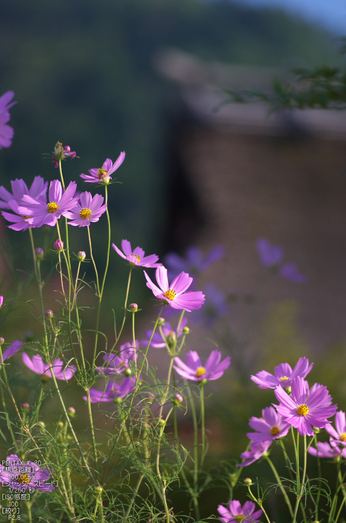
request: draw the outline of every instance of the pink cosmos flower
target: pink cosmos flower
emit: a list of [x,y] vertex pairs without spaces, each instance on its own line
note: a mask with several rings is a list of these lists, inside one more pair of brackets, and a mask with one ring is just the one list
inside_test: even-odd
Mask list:
[[[118,398],[123,398],[134,390],[134,380],[133,375],[129,377],[125,377],[123,381],[120,385],[114,381],[110,381],[104,391],[99,391],[95,389],[91,388],[90,391],[90,399],[91,403],[107,402],[111,402]],[[82,399],[87,400],[86,395]]]
[[242,453],[241,457],[244,461],[240,464],[236,465],[240,467],[248,466],[262,457],[262,455],[266,453],[272,442],[273,441],[260,441],[256,442],[250,442],[250,450]]
[[219,519],[224,523],[236,522],[247,523],[257,523],[262,514],[262,510],[261,509],[255,512],[254,512],[256,507],[254,503],[250,501],[244,502],[243,508],[238,500],[232,500],[229,505],[229,511],[221,505],[218,506],[218,511],[220,515]]
[[346,447],[346,426],[345,413],[342,411],[338,411],[335,416],[335,424],[336,430],[329,422],[325,427],[326,431],[332,436],[330,439],[331,444],[334,448],[337,444]]
[[191,351],[186,354],[186,364],[178,357],[174,358],[175,363],[174,368],[179,375],[186,379],[194,381],[209,380],[215,380],[221,377],[226,369],[228,368],[231,362],[231,358],[228,356],[220,364],[221,356],[221,352],[217,350],[213,350],[207,360],[204,367],[197,352],[195,351]]
[[149,268],[154,268],[158,267],[162,265],[161,263],[156,263],[159,258],[156,254],[145,256],[145,252],[142,248],[137,246],[133,251],[130,243],[127,239],[123,239],[121,244],[123,252],[113,243],[112,246],[119,256],[128,261],[131,266],[139,266]]
[[74,197],[77,186],[76,182],[70,182],[64,193],[60,180],[55,180],[50,183],[49,194],[49,203],[48,203],[35,199],[28,195],[24,195],[21,202],[21,205],[18,209],[21,214],[32,219],[31,226],[36,227],[40,227],[43,225],[55,226],[58,219],[62,216],[67,218],[71,218],[71,210],[76,204],[78,199]]
[[92,197],[91,193],[86,191],[80,194],[79,201],[71,210],[69,217],[73,220],[69,222],[69,225],[82,227],[87,226],[98,221],[107,208],[107,204],[103,204],[104,200],[103,196],[97,194]]
[[73,365],[67,365],[63,370],[64,363],[61,359],[56,359],[53,361],[51,366],[48,364],[44,364],[41,355],[34,355],[32,359],[23,351],[22,358],[24,363],[29,369],[38,374],[40,374],[43,379],[51,378],[52,374],[51,370],[52,368],[56,379],[64,380],[68,380],[72,378],[77,369],[77,367]]
[[145,271],[144,274],[147,281],[146,286],[151,289],[156,298],[163,300],[164,303],[175,309],[184,309],[189,312],[199,308],[203,305],[205,298],[204,294],[200,291],[185,292],[190,286],[193,280],[187,273],[181,272],[172,282],[169,286],[167,270],[163,265],[156,268],[156,279],[159,287],[154,284]]
[[106,160],[101,168],[94,168],[88,171],[90,173],[89,175],[81,174],[80,177],[89,183],[101,183],[107,180],[112,179],[111,175],[121,166],[124,161],[126,156],[125,152],[121,152],[117,160],[113,163],[111,159],[106,159]]
[[69,157],[72,159],[76,158],[76,152],[72,151],[70,146],[65,146],[64,148],[62,142],[57,142],[54,148],[53,155],[53,161],[55,165],[55,169],[59,167],[59,160],[63,160]]
[[277,366],[274,371],[274,376],[266,371],[263,370],[254,376],[252,374],[251,379],[262,389],[274,389],[280,385],[285,388],[290,386],[293,380],[298,377],[305,378],[311,370],[313,366],[313,363],[309,365],[309,360],[303,356],[298,361],[293,370],[288,363],[284,363]]
[[281,386],[277,387],[275,391],[276,398],[280,401],[280,405],[275,405],[277,410],[289,424],[296,428],[301,435],[306,435],[313,436],[314,432],[312,427],[324,428],[329,423],[327,418],[334,415],[337,409],[337,405],[331,405],[332,399],[326,387],[319,384],[314,384],[310,390],[307,381],[299,377],[292,381],[291,388],[291,395],[288,395]]
[[[158,348],[164,348],[168,344],[169,344],[173,341],[181,336],[183,328],[187,325],[187,319],[183,318],[180,324],[180,328],[179,328],[178,332],[172,328],[169,322],[165,322],[165,324],[161,326],[161,330],[162,334],[156,331],[153,336],[151,344],[151,347]],[[146,335],[147,339],[142,341],[141,344],[147,346],[152,335],[152,330],[148,330],[150,331],[146,331]]]
[[14,96],[14,91],[8,91],[0,97],[0,149],[4,148],[8,148],[11,146],[14,133],[13,128],[6,124],[10,119],[9,108],[18,102],[9,103]]
[[252,417],[249,423],[250,427],[258,432],[251,433],[247,433],[248,438],[254,442],[267,441],[272,441],[275,439],[286,436],[290,428],[290,424],[283,420],[282,416],[277,413],[273,407],[268,407],[262,410],[262,418]]
[[0,365],[7,359],[12,356],[19,351],[19,350],[23,343],[17,340],[18,341],[14,341],[3,353],[2,356],[2,361],[0,355]]
[[310,446],[307,451],[312,455],[316,457],[317,456],[321,458],[338,458],[341,456],[346,457],[346,449],[342,449],[342,450],[337,446],[333,447],[327,442],[317,442],[317,449]]
[[52,484],[46,483],[51,477],[51,471],[47,468],[40,469],[39,465],[33,461],[22,462],[17,455],[13,454],[7,457],[5,465],[0,464],[0,482],[16,491],[24,491],[29,489],[33,489],[43,491],[52,491],[56,487]]
[[46,197],[48,182],[44,182],[44,179],[40,176],[36,176],[29,190],[27,184],[26,184],[23,179],[18,179],[11,181],[12,191],[13,195],[2,186],[0,186],[0,205],[0,209],[11,209],[9,202],[12,200],[14,200],[19,204],[24,195],[28,195],[35,199],[40,200],[38,201],[46,202]]
[[102,367],[96,367],[98,373],[110,376],[121,373],[130,367],[130,362],[134,363],[137,358],[137,351],[139,347],[138,341],[135,341],[135,347],[130,343],[126,343],[120,346],[120,351],[116,354],[106,354],[102,357],[106,365]]
[[2,307],[4,300],[4,298],[1,294],[0,296],[0,308]]

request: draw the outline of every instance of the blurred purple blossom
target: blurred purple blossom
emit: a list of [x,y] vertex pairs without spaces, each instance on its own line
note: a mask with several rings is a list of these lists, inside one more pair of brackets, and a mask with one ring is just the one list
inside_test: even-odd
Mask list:
[[[180,324],[178,332],[176,330],[178,328],[178,324],[175,330],[171,326],[170,323],[166,321],[162,326],[158,328],[162,333],[156,331],[153,336],[150,346],[156,348],[162,348],[166,347],[166,344],[169,344],[176,339],[177,339],[182,335],[182,331],[184,327],[185,327],[187,323],[187,319],[183,318]],[[147,346],[152,335],[153,330],[147,330],[146,333],[146,340],[141,341],[141,345]]]
[[34,489],[42,491],[51,491],[55,489],[54,485],[45,482],[51,479],[51,471],[47,468],[40,469],[39,465],[33,461],[22,462],[17,455],[12,454],[6,458],[5,464],[0,464],[0,482],[16,491],[22,491],[30,489]]
[[167,254],[164,259],[171,277],[175,277],[182,271],[190,273],[195,276],[207,269],[209,266],[223,258],[225,254],[225,250],[220,244],[214,247],[204,256],[201,249],[196,247],[189,247],[185,253],[185,258],[180,257],[179,255],[173,252]]
[[340,445],[346,447],[346,426],[345,413],[342,411],[338,411],[335,415],[335,429],[329,422],[325,427],[326,431],[330,434],[331,438],[330,437],[330,442],[333,447]]
[[[134,376],[125,377],[120,385],[114,381],[110,381],[107,385],[105,390],[101,391],[93,388],[90,389],[90,399],[91,403],[108,402],[114,401],[118,398],[123,398],[134,390]],[[82,399],[87,400],[86,395]]]
[[266,453],[272,442],[268,440],[264,441],[252,442],[250,444],[250,450],[242,453],[240,457],[244,460],[241,464],[238,464],[239,467],[248,466],[259,459],[265,453]]
[[267,267],[280,274],[284,278],[297,283],[306,283],[306,276],[299,272],[297,266],[293,263],[283,263],[284,254],[282,248],[271,244],[266,238],[259,238],[256,242],[257,250],[262,264]]
[[[1,355],[0,358],[0,365],[7,359],[12,356],[19,351],[23,343],[17,340],[18,341],[14,341],[2,354],[2,362],[1,359]],[[1,305],[1,301],[0,299],[0,303]]]
[[106,354],[102,357],[106,365],[102,367],[96,367],[98,373],[106,375],[111,376],[122,373],[125,369],[129,368],[130,362],[135,362],[137,355],[137,351],[139,347],[138,341],[135,341],[135,347],[130,343],[126,343],[120,346],[120,351],[114,354]]
[[64,380],[68,380],[72,378],[77,369],[77,367],[73,365],[67,365],[63,370],[64,364],[63,360],[57,359],[53,360],[51,365],[43,363],[42,357],[39,355],[34,355],[31,360],[29,356],[23,351],[22,357],[24,364],[31,370],[36,373],[40,375],[43,379],[52,377],[52,369],[56,379]]
[[333,447],[327,442],[317,442],[317,449],[311,446],[308,449],[308,451],[311,455],[320,457],[321,458],[337,458],[341,456],[346,457],[346,449],[341,450],[338,446]]
[[204,306],[200,309],[192,313],[191,316],[192,321],[203,322],[207,328],[211,327],[219,318],[224,316],[228,313],[229,309],[229,303],[226,294],[222,291],[218,289],[211,283],[207,283],[204,288],[203,291],[205,295],[205,301]]
[[14,133],[13,128],[6,123],[10,120],[10,115],[9,110],[16,102],[9,103],[14,96],[14,91],[8,91],[0,97],[0,149],[4,148],[8,148],[12,145],[12,141]]

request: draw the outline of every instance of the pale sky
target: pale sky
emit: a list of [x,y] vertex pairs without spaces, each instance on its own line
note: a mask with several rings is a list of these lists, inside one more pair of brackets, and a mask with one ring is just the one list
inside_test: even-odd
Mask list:
[[233,0],[242,5],[250,5],[258,7],[264,6],[282,8],[291,13],[297,14],[311,22],[325,27],[339,36],[346,36],[346,0]]

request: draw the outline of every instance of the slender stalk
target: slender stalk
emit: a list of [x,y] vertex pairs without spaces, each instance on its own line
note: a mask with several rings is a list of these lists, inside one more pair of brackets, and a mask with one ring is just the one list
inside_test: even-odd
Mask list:
[[251,485],[248,485],[248,489],[250,497],[256,502],[263,512],[264,515],[268,523],[271,523],[268,515],[265,510],[261,501],[262,500],[257,499],[254,495],[251,490]]
[[129,275],[128,277],[127,286],[124,304],[124,314],[121,327],[113,346],[111,350],[111,354],[113,352],[120,338],[125,325],[126,320],[127,308],[128,299],[129,295],[129,291],[131,282],[132,272],[133,267],[131,265],[130,267]]
[[202,448],[200,466],[201,471],[202,469],[205,455],[206,451],[206,447],[205,428],[205,405],[204,398],[205,400],[204,393],[204,384],[205,386],[204,380],[201,380],[200,385],[200,394],[201,416],[201,428],[202,444]]
[[269,456],[265,456],[266,459],[271,468],[278,483],[280,489],[283,495],[288,508],[290,513],[290,516],[293,517],[293,511],[292,506],[286,491],[282,483],[280,478],[274,465],[270,459]]
[[88,237],[89,243],[90,256],[94,267],[96,279],[97,293],[98,297],[100,297],[100,292],[99,277],[97,267],[95,260],[93,256],[92,242],[91,239],[90,226],[87,226]]

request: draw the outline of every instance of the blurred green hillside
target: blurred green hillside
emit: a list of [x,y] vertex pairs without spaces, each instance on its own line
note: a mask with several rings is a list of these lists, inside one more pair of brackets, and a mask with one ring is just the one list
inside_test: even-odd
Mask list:
[[[160,255],[160,242],[165,232],[168,161],[165,157],[169,138],[168,110],[174,100],[174,87],[159,76],[153,68],[153,56],[162,48],[175,46],[205,59],[227,62],[288,67],[335,62],[333,43],[329,35],[279,11],[245,9],[228,2],[213,2],[190,0],[109,0],[51,0],[2,0],[0,8],[0,91],[14,90],[18,105],[12,108],[11,123],[15,130],[13,146],[0,154],[0,183],[8,187],[11,179],[24,177],[29,183],[38,174],[51,181],[59,174],[48,160],[42,161],[42,152],[49,153],[58,140],[74,149],[81,158],[64,163],[66,181],[79,178],[80,173],[101,165],[108,156],[115,160],[121,150],[126,150],[127,157],[117,176],[124,184],[110,186],[110,205],[115,224],[112,240],[118,243],[124,237]],[[101,253],[103,260],[104,224],[96,229],[96,256]],[[75,230],[75,252],[86,247],[86,234]],[[20,240],[20,247],[29,245],[20,233],[7,232],[11,240]],[[79,190],[92,189],[79,181]]]

